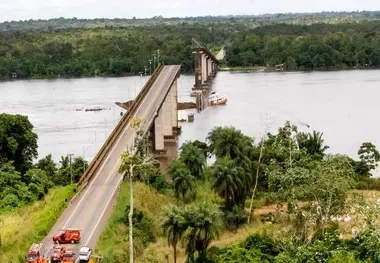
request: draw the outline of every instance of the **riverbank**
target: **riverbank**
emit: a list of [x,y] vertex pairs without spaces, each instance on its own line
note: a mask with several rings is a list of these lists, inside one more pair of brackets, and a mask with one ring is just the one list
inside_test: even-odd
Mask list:
[[218,68],[218,71],[223,72],[330,72],[341,71],[362,70],[376,70],[380,68],[378,67],[362,67],[358,66],[352,67],[336,67],[328,68],[306,69],[296,69],[298,70],[283,69],[279,70],[275,68],[277,67],[267,66],[257,66],[235,67],[223,66]]

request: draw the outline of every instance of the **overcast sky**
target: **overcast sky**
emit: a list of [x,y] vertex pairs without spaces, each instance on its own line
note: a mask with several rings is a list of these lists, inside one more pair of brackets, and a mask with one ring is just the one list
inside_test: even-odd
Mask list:
[[0,0],[0,21],[55,18],[59,17],[96,18],[131,18],[134,16],[141,18],[150,17],[157,15],[161,15],[165,17],[201,16],[208,15],[227,15],[275,13],[296,12],[344,11],[371,10],[380,10],[380,0],[152,0],[45,0]]

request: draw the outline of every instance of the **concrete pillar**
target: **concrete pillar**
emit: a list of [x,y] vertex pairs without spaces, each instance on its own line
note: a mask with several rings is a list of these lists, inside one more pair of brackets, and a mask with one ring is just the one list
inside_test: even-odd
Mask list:
[[206,82],[208,80],[210,69],[209,65],[210,59],[209,57],[206,57]]
[[213,68],[212,63],[213,63],[211,59],[209,59],[208,64],[208,77],[212,75],[213,71]]
[[202,54],[200,50],[198,48],[194,53],[193,51],[195,62],[195,87],[196,89],[200,89],[202,86]]
[[175,128],[178,127],[178,110],[177,106],[178,100],[178,86],[177,79],[176,79],[173,84],[168,95],[169,96],[171,97],[171,111],[172,119],[171,128]]
[[163,108],[162,106],[158,113],[158,115],[155,120],[155,136],[154,134],[155,142],[155,150],[164,150],[164,117]]
[[172,118],[175,116],[172,116],[172,97],[170,94],[171,91],[169,91],[169,93],[165,99],[165,100],[162,106],[163,118],[163,132],[164,136],[172,136],[173,132],[172,125]]
[[204,54],[202,54],[202,63],[201,67],[202,73],[202,84],[204,84],[207,80],[207,70],[206,55]]

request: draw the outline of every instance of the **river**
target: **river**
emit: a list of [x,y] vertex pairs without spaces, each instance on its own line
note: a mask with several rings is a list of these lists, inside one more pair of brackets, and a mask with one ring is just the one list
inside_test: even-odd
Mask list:
[[[228,95],[228,105],[209,108],[200,114],[196,113],[194,123],[180,123],[182,130],[180,144],[187,140],[204,140],[210,130],[215,126],[233,125],[248,135],[255,137],[261,137],[266,127],[273,132],[288,119],[303,131],[317,130],[322,132],[330,153],[343,153],[355,158],[362,142],[369,141],[380,147],[380,125],[377,121],[380,105],[377,100],[380,96],[380,70],[357,70],[353,71],[278,73],[239,73],[219,72],[213,84],[213,89],[222,95]],[[121,110],[114,102],[130,100],[137,94],[148,78],[139,76],[119,78],[95,78],[15,81],[0,82],[0,112],[28,115],[39,137],[39,156],[42,157],[51,153],[56,161],[62,156],[70,153],[91,160],[119,119]],[[189,93],[194,83],[194,76],[181,75],[179,82],[179,101],[190,101]],[[96,112],[76,111],[82,109],[93,107],[107,108],[107,110]]]

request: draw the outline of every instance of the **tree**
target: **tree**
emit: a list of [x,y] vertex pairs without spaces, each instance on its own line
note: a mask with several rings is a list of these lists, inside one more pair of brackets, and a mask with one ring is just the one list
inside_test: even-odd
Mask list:
[[16,170],[23,174],[30,168],[32,167],[33,159],[38,157],[37,148],[37,141],[38,137],[36,133],[33,132],[33,125],[29,121],[28,117],[20,115],[13,115],[2,113],[0,116],[0,163],[4,163],[8,161],[13,161],[13,165],[15,166]]
[[206,259],[206,252],[208,247],[212,241],[218,238],[223,225],[222,220],[222,214],[217,205],[210,203],[202,203],[197,205],[193,204],[188,206],[184,208],[183,216],[185,220],[187,228],[187,237],[188,241],[186,249],[186,252],[188,256],[187,262],[194,262],[194,253],[198,252],[199,256],[197,257],[200,259]]
[[244,172],[242,168],[235,165],[233,161],[227,157],[217,160],[212,171],[212,179],[213,183],[212,186],[215,190],[224,200],[224,205],[227,210],[231,209],[236,200],[238,195],[244,190],[244,182],[243,178]]
[[52,155],[50,154],[39,160],[35,166],[35,168],[43,170],[46,174],[50,180],[50,181],[55,182],[57,173],[57,169],[56,164],[52,158]]
[[[134,262],[133,243],[133,218],[134,210],[133,187],[133,179],[135,178],[135,174],[138,173],[142,175],[150,171],[154,170],[154,166],[156,162],[150,154],[146,153],[145,156],[137,152],[140,145],[138,141],[135,141],[131,152],[125,151],[121,156],[121,163],[118,172],[123,175],[123,178],[129,178],[130,194],[130,208],[128,216],[129,226],[129,244],[130,262]],[[131,128],[140,128],[141,120],[133,118]],[[136,139],[143,133],[140,132],[136,132]]]
[[208,134],[207,139],[209,142],[210,151],[215,154],[216,157],[228,157],[233,160],[239,157],[244,156],[248,147],[252,146],[253,140],[245,135],[239,130],[238,130],[233,127],[216,127]]
[[174,206],[170,206],[165,209],[164,215],[162,221],[162,226],[164,230],[165,235],[167,236],[168,244],[169,245],[173,247],[174,256],[174,263],[178,262],[177,261],[177,245],[178,243],[181,239],[183,235],[185,230],[186,224],[185,220],[183,216],[183,213],[178,207]]
[[192,175],[197,178],[202,178],[203,174],[203,170],[206,164],[206,159],[203,151],[199,148],[192,144],[184,144],[181,148],[180,158],[190,171],[191,175]]
[[325,151],[330,148],[328,147],[330,146],[323,145],[324,141],[322,137],[324,133],[313,131],[313,133],[297,133],[296,138],[297,144],[300,149],[305,149],[307,153],[308,154],[312,156],[314,156],[312,155],[318,156],[319,159],[322,159]]
[[207,143],[199,141],[200,140],[194,140],[196,141],[186,142],[182,145],[182,148],[186,147],[188,145],[192,145],[200,149],[201,149],[204,154],[205,158],[207,158],[209,153],[209,148],[207,144]]
[[357,163],[356,172],[362,175],[369,176],[371,176],[371,170],[375,169],[378,165],[379,160],[380,162],[380,154],[377,150],[375,145],[370,142],[365,142],[360,146],[360,149],[358,150],[358,154],[360,159],[361,160]]
[[54,185],[53,184],[48,177],[45,171],[38,169],[30,169],[24,176],[25,179],[29,189],[33,193],[38,196],[38,199],[41,199],[44,195],[48,193],[48,189],[52,187]]
[[190,171],[186,166],[181,159],[177,159],[179,160],[175,160],[170,164],[169,168],[169,172],[172,177],[173,186],[175,191],[175,194],[177,198],[177,200],[181,194],[184,201],[187,193],[193,191],[194,187],[195,177],[191,175]]
[[71,183],[71,175],[74,183],[78,182],[83,174],[88,165],[87,161],[86,161],[81,157],[77,157],[73,159],[71,165],[70,164],[70,158],[67,156],[62,156],[60,162],[60,168],[58,169],[57,174],[54,180],[55,185],[56,184],[63,185],[67,185]]

